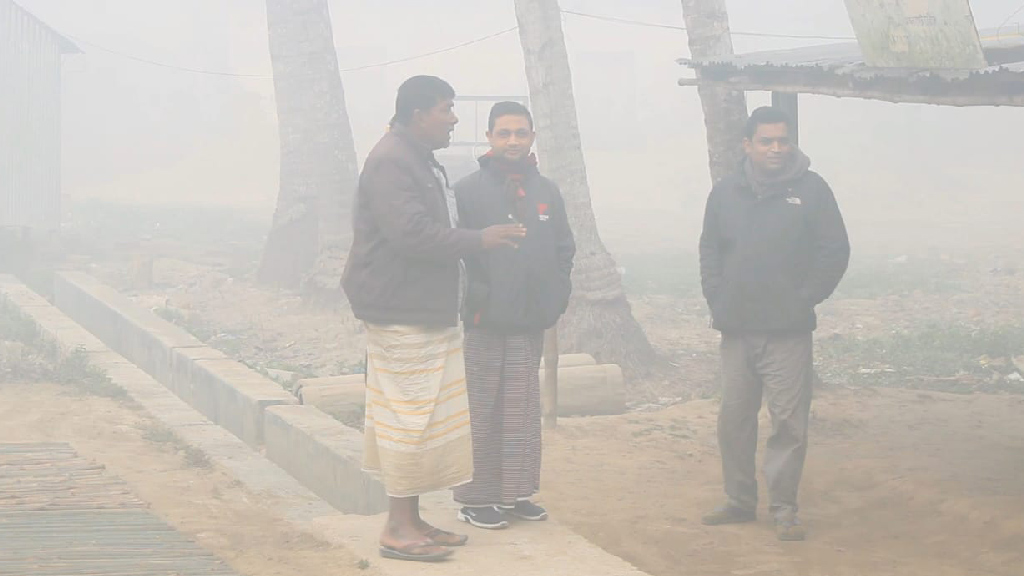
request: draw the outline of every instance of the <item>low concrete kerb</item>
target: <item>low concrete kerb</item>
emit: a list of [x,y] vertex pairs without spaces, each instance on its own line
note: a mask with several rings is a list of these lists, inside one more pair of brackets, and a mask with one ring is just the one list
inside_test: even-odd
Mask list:
[[91,277],[80,273],[59,273],[56,277],[55,293],[58,306],[90,328],[94,324],[111,346],[144,369],[185,402],[253,447],[267,446],[267,457],[344,513],[377,514],[387,510],[387,501],[382,484],[375,478],[361,470],[362,437],[360,433],[312,407],[268,413],[271,408],[298,405],[298,399],[276,383],[242,364],[211,348]]
[[262,446],[264,411],[268,406],[299,403],[297,399],[274,382],[213,349],[175,325],[140,307],[121,294],[86,274],[75,272],[61,272],[55,275],[54,293],[57,307],[94,334],[104,343],[142,369],[214,422],[222,426],[253,447]]
[[358,431],[342,424],[313,406],[274,406],[267,409],[265,421],[266,455],[316,493],[342,512],[369,515],[381,513],[388,509],[388,499],[383,484],[376,478],[362,471],[363,436]]

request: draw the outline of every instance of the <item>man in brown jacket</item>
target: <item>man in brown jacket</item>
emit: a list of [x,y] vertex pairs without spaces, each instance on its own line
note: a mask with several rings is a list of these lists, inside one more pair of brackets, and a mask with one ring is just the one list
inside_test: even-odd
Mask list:
[[440,78],[417,75],[399,87],[392,127],[370,153],[361,174],[354,212],[354,238],[343,279],[343,287],[356,317],[365,322],[368,339],[364,468],[381,476],[391,500],[388,522],[379,540],[382,557],[416,561],[436,561],[450,556],[452,547],[465,545],[467,537],[440,530],[419,517],[419,496],[470,482],[474,473],[459,312],[465,288],[465,273],[461,258],[506,245],[513,245],[526,234],[522,225],[508,224],[477,230],[459,229],[457,204],[443,167],[434,158],[433,151],[448,146],[457,120],[454,111],[454,89]]

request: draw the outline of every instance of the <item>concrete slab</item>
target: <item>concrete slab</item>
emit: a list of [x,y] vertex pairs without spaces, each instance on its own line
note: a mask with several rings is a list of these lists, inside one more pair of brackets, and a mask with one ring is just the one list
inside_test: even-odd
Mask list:
[[391,576],[475,576],[481,574],[494,576],[647,576],[627,562],[604,551],[554,520],[537,523],[516,523],[509,529],[497,531],[475,529],[455,520],[456,508],[450,503],[450,495],[438,494],[426,499],[422,513],[425,520],[443,529],[469,534],[470,539],[466,547],[457,549],[451,560],[435,565],[427,565],[379,560],[377,541],[386,519],[384,514],[367,522],[343,522],[328,519],[317,523],[323,536],[333,542],[342,543],[365,558],[371,558]]
[[171,362],[171,350],[181,347],[204,347],[203,343],[192,335],[139,306],[118,292],[85,274],[76,272],[59,272],[54,277],[54,294],[57,307],[115,351],[123,355],[162,382],[170,380]]
[[[107,363],[107,376],[116,384],[125,389],[130,397],[151,415],[190,445],[202,451],[222,467],[256,493],[265,495],[281,515],[294,522],[308,522],[315,518],[344,518],[333,508],[299,483],[280,468],[262,456],[235,436],[212,422],[182,400],[144,371],[108,349],[102,353]],[[0,283],[0,298],[20,307],[24,291],[10,290]],[[64,322],[59,320],[59,315],[47,314],[39,317],[45,321],[38,326],[46,335],[57,336],[50,329],[50,321],[66,326]],[[89,334],[84,328],[78,327],[82,334]]]
[[377,479],[362,471],[363,437],[358,431],[341,423],[312,406],[273,406],[266,411],[265,428],[266,456],[342,512],[356,514],[377,514],[387,510],[388,500],[384,487]]
[[298,400],[277,384],[207,346],[190,334],[137,305],[121,294],[87,275],[73,272],[63,272],[56,275],[55,294],[57,306],[99,336],[105,343],[156,379],[215,423],[222,426],[252,446],[259,446],[263,440],[263,410],[270,405],[297,404]]
[[227,359],[195,360],[190,393],[192,406],[212,420],[237,436],[251,446],[258,447],[263,443],[264,412],[269,406],[297,404],[299,400],[275,383],[234,360]]
[[40,295],[33,291],[14,276],[7,274],[0,274],[0,292],[11,295],[14,300],[18,302],[18,306],[23,309],[35,307],[50,307],[53,305]]
[[173,350],[171,354],[171,363],[168,379],[163,382],[176,394],[191,405],[194,401],[194,395],[192,391],[194,384],[199,378],[199,367],[197,363],[204,360],[230,360],[226,355],[215,349],[205,346],[201,347],[178,348]]

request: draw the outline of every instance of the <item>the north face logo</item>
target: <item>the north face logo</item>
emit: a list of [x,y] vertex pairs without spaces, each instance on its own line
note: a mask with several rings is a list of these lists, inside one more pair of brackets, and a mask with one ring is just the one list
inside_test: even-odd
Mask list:
[[538,211],[538,217],[540,221],[546,221],[549,219],[548,210],[549,206],[545,203],[541,203],[537,205]]

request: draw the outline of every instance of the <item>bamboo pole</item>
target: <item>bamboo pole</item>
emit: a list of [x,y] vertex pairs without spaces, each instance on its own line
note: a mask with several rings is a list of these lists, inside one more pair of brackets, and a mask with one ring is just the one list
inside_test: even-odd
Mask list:
[[542,399],[542,406],[543,424],[545,429],[553,429],[557,427],[558,407],[558,374],[559,360],[558,331],[557,326],[546,331],[544,345],[544,359],[545,367],[541,393]]

